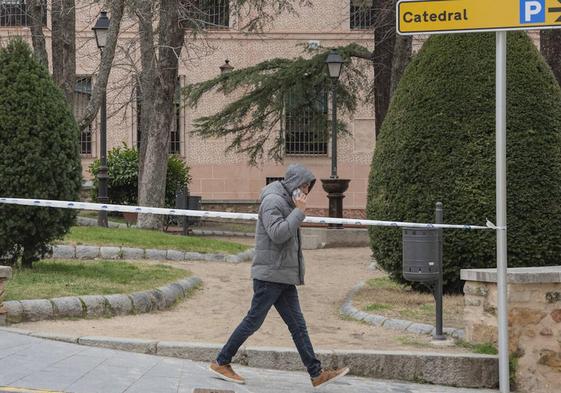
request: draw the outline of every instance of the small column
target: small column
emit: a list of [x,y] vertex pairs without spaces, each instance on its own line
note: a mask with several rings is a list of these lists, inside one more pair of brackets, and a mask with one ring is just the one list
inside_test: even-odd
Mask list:
[[3,305],[5,287],[7,282],[12,276],[12,268],[5,266],[0,266],[0,326],[4,326],[6,323],[6,316],[7,312]]

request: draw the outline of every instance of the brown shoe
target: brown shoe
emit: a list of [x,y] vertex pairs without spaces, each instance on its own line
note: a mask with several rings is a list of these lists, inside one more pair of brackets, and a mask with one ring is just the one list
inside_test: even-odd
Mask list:
[[244,384],[245,380],[240,376],[236,373],[235,373],[230,364],[221,366],[214,360],[209,366],[209,370],[215,374],[220,378],[227,381],[240,384]]
[[337,380],[338,379],[346,375],[350,370],[348,367],[345,367],[340,369],[326,370],[322,370],[321,374],[317,377],[311,379],[312,384],[314,388],[319,388]]

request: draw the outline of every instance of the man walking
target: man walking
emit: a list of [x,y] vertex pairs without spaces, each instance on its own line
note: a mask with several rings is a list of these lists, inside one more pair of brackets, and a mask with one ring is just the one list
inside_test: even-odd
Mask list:
[[249,312],[232,334],[214,362],[208,368],[222,379],[237,383],[245,383],[244,379],[234,372],[230,364],[231,360],[248,337],[259,329],[271,307],[274,306],[289,329],[302,361],[306,367],[314,387],[320,387],[345,375],[350,371],[347,367],[333,370],[322,370],[320,362],[315,355],[307,330],[306,324],[300,307],[296,285],[303,285],[305,270],[301,242],[300,226],[305,217],[306,202],[307,196],[315,184],[315,177],[307,168],[296,163],[288,167],[284,180],[271,183],[264,188],[260,197],[261,202],[256,229],[256,240],[255,255],[251,271],[254,293]]

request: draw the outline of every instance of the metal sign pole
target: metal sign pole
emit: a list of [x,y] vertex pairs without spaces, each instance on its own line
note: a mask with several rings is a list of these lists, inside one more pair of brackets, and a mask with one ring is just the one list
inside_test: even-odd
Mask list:
[[509,393],[510,389],[509,380],[509,360],[508,327],[507,280],[507,239],[506,220],[507,216],[506,191],[506,54],[507,32],[501,31],[496,33],[496,203],[497,229],[496,233],[497,239],[497,281],[498,295],[498,334],[499,356],[499,380],[501,393]]

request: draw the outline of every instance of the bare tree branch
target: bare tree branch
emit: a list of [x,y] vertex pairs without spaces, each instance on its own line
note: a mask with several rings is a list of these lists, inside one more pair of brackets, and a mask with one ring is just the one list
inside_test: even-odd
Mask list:
[[113,61],[121,22],[124,12],[125,0],[115,0],[111,2],[110,13],[111,16],[106,45],[103,51],[99,73],[95,84],[93,88],[92,95],[84,114],[78,121],[79,128],[82,130],[88,127],[95,118],[101,104],[102,97],[102,93],[106,91],[107,84]]

